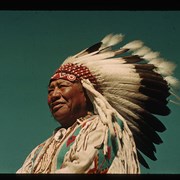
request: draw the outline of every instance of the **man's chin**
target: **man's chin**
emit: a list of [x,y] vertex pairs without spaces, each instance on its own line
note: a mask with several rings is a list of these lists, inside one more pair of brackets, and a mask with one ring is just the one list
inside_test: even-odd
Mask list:
[[69,115],[70,111],[69,113],[69,110],[65,109],[63,110],[61,107],[60,109],[52,113],[53,116],[56,120],[57,121],[60,123],[64,121],[65,121],[69,120],[67,119]]

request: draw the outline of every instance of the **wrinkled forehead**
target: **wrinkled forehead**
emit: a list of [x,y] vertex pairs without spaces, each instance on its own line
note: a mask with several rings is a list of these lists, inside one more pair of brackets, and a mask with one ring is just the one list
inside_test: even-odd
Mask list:
[[49,86],[59,84],[69,84],[70,85],[74,83],[74,82],[69,81],[64,79],[53,79],[55,80],[51,80],[49,84]]
[[77,87],[75,88],[79,87],[78,88],[81,92],[83,88],[81,81],[77,80],[75,81],[71,81],[64,79],[55,79],[51,81],[50,82],[48,86],[48,90],[50,87],[50,89],[52,88],[54,89],[56,87],[63,87],[65,88],[70,87],[74,88]]

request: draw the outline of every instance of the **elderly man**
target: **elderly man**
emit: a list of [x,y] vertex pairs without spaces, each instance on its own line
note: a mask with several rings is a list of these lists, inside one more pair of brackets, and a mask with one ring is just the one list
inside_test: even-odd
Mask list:
[[[163,115],[167,115],[171,112],[167,105],[167,99],[171,93],[170,88],[174,87],[178,84],[178,80],[172,76],[175,65],[162,59],[157,52],[153,52],[140,41],[134,41],[129,43],[117,50],[112,50],[112,46],[120,42],[123,38],[122,34],[116,35],[110,34],[100,42],[71,57],[67,58],[51,78],[48,87],[48,105],[53,116],[60,125],[53,133],[51,137],[36,147],[29,155],[22,166],[16,173],[99,173],[140,173],[140,163],[147,168],[149,168],[141,153],[153,160],[157,159],[154,154],[155,150],[154,144],[160,144],[162,141],[157,132],[163,132],[165,129],[164,125],[153,114]],[[132,55],[121,55],[133,51]]]

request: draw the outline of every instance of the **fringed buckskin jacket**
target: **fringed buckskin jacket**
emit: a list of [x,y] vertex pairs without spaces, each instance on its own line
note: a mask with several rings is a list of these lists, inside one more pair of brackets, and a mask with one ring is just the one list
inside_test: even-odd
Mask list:
[[118,120],[117,126],[123,133],[116,132],[116,138],[113,139],[110,135],[109,129],[99,119],[99,115],[92,115],[92,116],[77,120],[73,125],[67,129],[61,128],[55,129],[51,137],[46,140],[35,148],[27,157],[24,163],[20,169],[15,173],[79,173],[94,174],[117,173],[140,173],[139,164],[136,151],[136,148],[130,135],[126,131],[121,120]]

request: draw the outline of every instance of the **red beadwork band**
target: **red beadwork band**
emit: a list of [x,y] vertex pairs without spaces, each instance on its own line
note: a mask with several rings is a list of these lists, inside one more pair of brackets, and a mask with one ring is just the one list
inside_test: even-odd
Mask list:
[[91,83],[94,83],[92,84],[97,85],[97,83],[96,78],[92,75],[90,71],[87,67],[83,65],[79,65],[71,63],[70,63],[63,65],[58,68],[55,73],[51,78],[50,81],[59,79],[63,79],[73,82],[77,80],[85,79],[89,79]]

